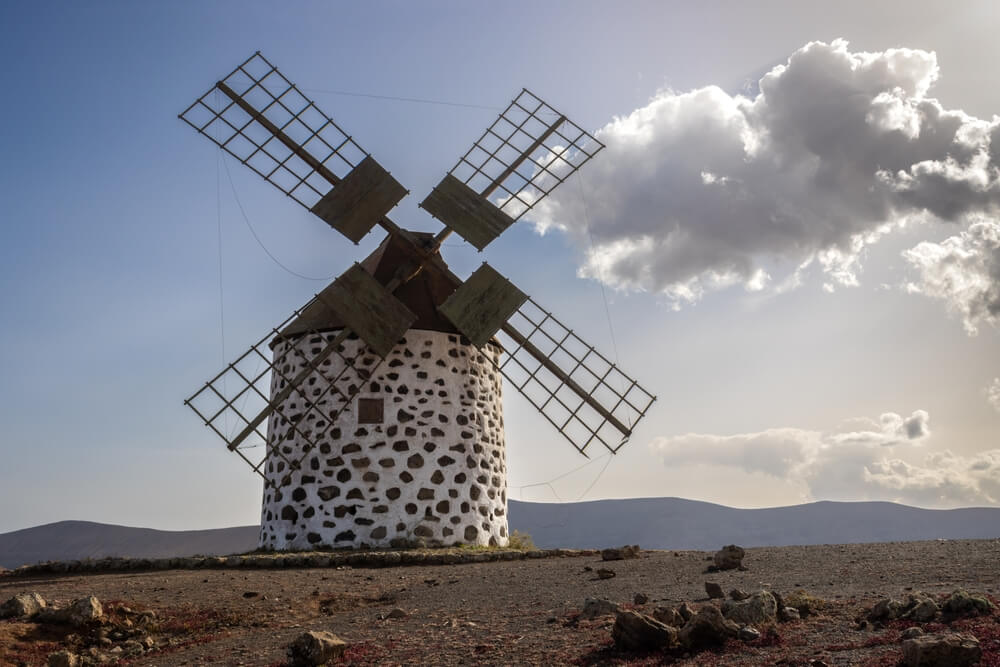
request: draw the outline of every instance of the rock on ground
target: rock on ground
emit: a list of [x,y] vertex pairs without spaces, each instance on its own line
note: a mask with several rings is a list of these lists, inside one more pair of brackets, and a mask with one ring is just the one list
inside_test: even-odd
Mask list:
[[598,579],[608,579],[612,578],[616,576],[615,570],[601,568],[601,569],[596,570],[596,572]]
[[26,618],[34,616],[42,609],[46,607],[46,601],[36,592],[18,594],[8,600],[0,606],[0,618]]
[[643,614],[630,610],[618,611],[612,631],[612,636],[617,647],[621,650],[633,651],[646,650],[673,646],[677,644],[678,630]]
[[941,609],[945,614],[952,617],[985,615],[990,613],[994,605],[983,596],[970,594],[964,590],[959,589],[953,592],[942,604]]
[[678,638],[682,645],[692,650],[723,645],[727,639],[738,636],[739,627],[735,622],[725,619],[719,609],[711,605],[706,605],[690,618],[680,630]]
[[312,667],[324,664],[340,657],[346,649],[349,644],[332,633],[325,631],[307,631],[298,637],[291,645],[288,650],[291,665],[306,667]]
[[78,667],[80,664],[79,656],[67,650],[62,650],[57,652],[52,653],[48,656],[47,663],[47,667]]
[[728,619],[740,625],[756,625],[775,622],[777,618],[777,602],[772,594],[766,590],[754,594],[748,599],[741,602],[727,601],[723,604],[722,613]]
[[602,550],[601,555],[603,561],[631,559],[638,558],[641,550],[639,545],[625,545],[619,548],[607,548]]
[[676,609],[668,607],[657,607],[653,612],[652,616],[660,622],[673,627],[680,628],[684,625],[687,619]]
[[745,555],[744,549],[736,545],[726,545],[715,554],[713,559],[715,567],[721,570],[736,569],[742,567],[742,561]]
[[586,619],[593,619],[602,616],[616,614],[619,610],[619,605],[606,599],[587,598],[584,603],[580,617]]
[[705,582],[704,586],[706,593],[710,599],[720,599],[725,597],[722,587],[718,584],[713,582]]
[[903,666],[908,667],[964,667],[978,663],[982,656],[982,652],[978,640],[970,634],[954,633],[945,633],[921,636],[903,641]]

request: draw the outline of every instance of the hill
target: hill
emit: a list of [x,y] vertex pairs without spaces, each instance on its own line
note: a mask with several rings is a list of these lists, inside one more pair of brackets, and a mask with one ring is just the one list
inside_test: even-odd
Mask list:
[[1000,508],[969,508],[946,510],[928,510],[887,502],[818,502],[793,506],[759,509],[738,509],[704,502],[673,498],[641,498],[557,504],[510,501],[509,514],[511,528],[528,533],[539,547],[552,548],[561,547],[596,548],[636,543],[645,548],[664,549],[717,549],[724,544],[735,543],[744,547],[913,541],[935,539],[976,539],[1000,537]]
[[[555,504],[509,501],[510,528],[531,535],[537,547],[598,548],[635,542],[649,549],[715,549],[732,542],[746,547],[912,541],[935,539],[984,539],[1000,537],[1000,508],[974,508],[932,511],[886,502],[822,502],[766,509],[737,509],[709,503],[673,498],[644,498]],[[48,560],[68,560],[109,556],[160,557],[240,553],[257,547],[258,526],[191,531],[165,531],[80,521],[66,521],[0,534],[0,568]]]
[[62,521],[7,533],[0,535],[0,567],[12,568],[20,565],[49,560],[75,560],[108,556],[151,557],[188,556],[198,554],[226,554],[249,551],[257,547],[259,527],[254,526],[188,531],[166,531],[81,521]]

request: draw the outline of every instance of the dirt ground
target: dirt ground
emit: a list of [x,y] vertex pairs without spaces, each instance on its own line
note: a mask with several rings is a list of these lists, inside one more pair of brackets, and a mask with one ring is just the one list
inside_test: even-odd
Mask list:
[[[857,620],[880,597],[902,598],[916,590],[937,596],[961,588],[991,597],[996,604],[1000,586],[1000,543],[1000,539],[747,549],[744,571],[705,573],[710,552],[643,551],[640,559],[602,562],[599,555],[451,565],[373,568],[180,570],[38,577],[0,577],[0,602],[20,592],[34,591],[60,605],[90,594],[100,599],[113,616],[153,611],[156,621],[147,628],[157,647],[131,660],[119,654],[121,665],[284,665],[286,647],[305,630],[329,630],[351,643],[342,663],[364,665],[423,664],[554,665],[558,664],[797,665],[896,665],[901,654],[899,634],[907,624],[859,628]],[[589,621],[576,618],[586,598],[605,598],[648,613],[655,607],[706,604],[705,581],[750,592],[766,589],[785,594],[800,588],[826,602],[817,614],[766,629],[761,639],[747,643],[732,640],[716,652],[627,654],[614,651],[610,633],[613,616]],[[46,625],[0,620],[0,664],[44,664],[49,652],[81,644],[79,635]],[[976,633],[984,650],[983,665],[1000,665],[1000,614],[954,622],[951,628]],[[614,578],[597,579],[598,567],[613,569]],[[636,592],[649,596],[644,606],[633,603]],[[403,618],[388,618],[394,608],[406,612]],[[929,631],[945,629],[939,622],[924,628]]]

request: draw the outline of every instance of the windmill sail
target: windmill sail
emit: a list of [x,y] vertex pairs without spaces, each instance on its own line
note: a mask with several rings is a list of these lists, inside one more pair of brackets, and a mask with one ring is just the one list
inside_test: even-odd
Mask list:
[[190,105],[179,117],[274,186],[356,243],[408,193],[403,187],[273,65],[257,52]]
[[486,130],[421,204],[425,210],[480,250],[536,205],[604,147],[602,143],[528,90],[524,89]]

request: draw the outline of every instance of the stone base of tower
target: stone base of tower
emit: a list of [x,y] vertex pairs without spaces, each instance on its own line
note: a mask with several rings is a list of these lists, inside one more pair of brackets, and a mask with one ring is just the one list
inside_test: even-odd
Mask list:
[[[459,335],[427,330],[410,330],[381,365],[372,371],[352,403],[330,425],[323,422],[322,403],[312,410],[294,393],[268,421],[269,450],[277,445],[288,460],[303,459],[298,469],[290,469],[283,457],[271,453],[265,466],[266,477],[280,486],[264,488],[260,548],[281,550],[386,547],[423,542],[429,544],[506,545],[508,540],[505,452],[501,394],[501,376],[494,365],[501,350],[491,345],[483,352],[461,341]],[[275,364],[289,378],[305,368],[304,357],[291,351],[292,344],[304,353],[332,339],[337,331],[280,342],[274,349]],[[336,377],[339,360],[335,354],[320,370],[328,377]],[[323,391],[323,380],[315,374],[302,384],[310,392]],[[314,448],[301,439],[290,420],[301,430],[313,432]],[[357,340],[347,340],[348,357],[363,344]],[[377,361],[372,354],[361,361],[374,368]],[[280,378],[273,379],[271,395],[279,391]],[[372,417],[381,401],[381,423]],[[367,400],[365,407],[359,414],[361,400]]]

